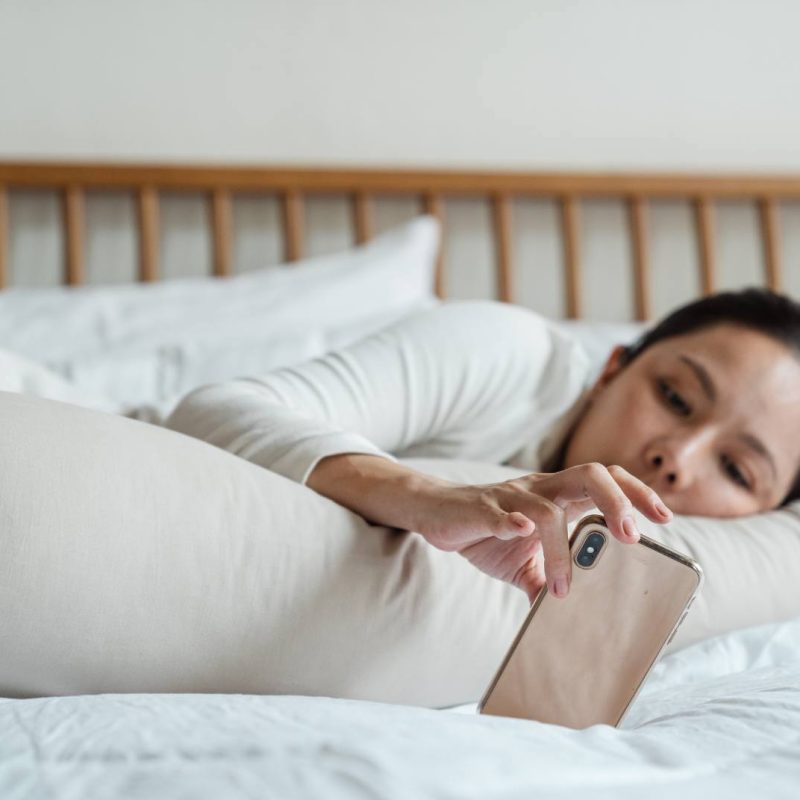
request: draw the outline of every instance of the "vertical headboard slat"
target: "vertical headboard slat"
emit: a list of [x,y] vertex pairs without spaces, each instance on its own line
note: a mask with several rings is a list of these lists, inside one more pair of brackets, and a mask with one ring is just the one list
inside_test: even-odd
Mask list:
[[637,320],[644,321],[650,318],[652,312],[650,284],[649,263],[648,216],[647,201],[638,195],[628,198],[628,217],[631,242],[634,289],[635,315]]
[[776,291],[781,291],[783,283],[781,265],[780,234],[778,205],[773,197],[764,197],[759,200],[759,205],[761,228],[761,234],[764,258],[765,278],[767,286]]
[[576,319],[581,317],[583,308],[582,285],[580,271],[581,264],[580,237],[580,208],[578,198],[573,195],[563,195],[560,201],[563,260],[566,297],[566,316],[570,319]]
[[496,257],[497,296],[500,301],[514,303],[513,263],[512,246],[512,217],[511,204],[508,195],[501,193],[492,194],[493,228]]
[[139,280],[145,282],[157,280],[159,275],[159,200],[157,191],[154,186],[147,185],[140,188],[137,196],[138,216]]
[[356,244],[362,244],[369,240],[373,235],[374,226],[373,221],[373,210],[370,196],[365,192],[358,191],[353,194],[352,199],[354,238]]
[[9,261],[10,239],[9,235],[10,231],[9,218],[8,193],[4,185],[0,184],[0,290],[6,287],[9,281]]
[[82,188],[71,184],[64,189],[62,196],[64,227],[64,283],[71,286],[78,285],[84,282],[85,261],[85,197]]
[[441,195],[435,192],[427,192],[423,194],[422,202],[422,206],[424,213],[434,216],[440,223],[441,237],[439,252],[437,256],[435,272],[435,283],[434,290],[436,295],[441,299],[445,299],[445,279],[444,270],[445,248],[444,231],[445,221],[444,204],[442,200]]
[[714,293],[716,286],[716,253],[714,209],[713,202],[708,196],[702,196],[695,199],[694,203],[699,259],[701,286],[701,291],[704,296]]
[[210,214],[212,245],[212,262],[213,274],[218,277],[225,277],[230,275],[232,271],[232,255],[233,237],[232,233],[233,215],[231,196],[229,190],[222,188],[216,188],[211,192],[210,201]]
[[282,198],[284,245],[285,259],[289,262],[299,261],[303,256],[304,228],[304,211],[303,198],[299,191],[289,189],[283,193]]

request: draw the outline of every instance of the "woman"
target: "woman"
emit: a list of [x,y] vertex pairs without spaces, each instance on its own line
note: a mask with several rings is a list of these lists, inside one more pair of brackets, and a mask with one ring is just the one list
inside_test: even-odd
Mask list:
[[[197,389],[183,398],[164,425],[205,440],[305,484],[377,524],[417,531],[437,548],[460,553],[484,572],[520,587],[532,600],[545,583],[558,598],[567,595],[571,574],[567,535],[568,522],[597,506],[616,538],[629,544],[639,539],[630,510],[635,507],[654,523],[668,522],[674,513],[726,517],[767,511],[800,496],[800,303],[767,290],[752,288],[705,297],[675,310],[629,347],[615,346],[595,381],[583,351],[531,310],[491,301],[452,303],[409,317],[349,346],[297,366]],[[418,472],[398,462],[398,457],[425,455],[491,461],[529,468],[531,473],[513,480],[481,485],[461,485]]]

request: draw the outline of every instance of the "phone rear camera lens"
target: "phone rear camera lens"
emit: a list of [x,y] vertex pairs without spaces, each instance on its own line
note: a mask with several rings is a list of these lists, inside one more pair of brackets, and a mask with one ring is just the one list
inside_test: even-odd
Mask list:
[[578,565],[584,567],[590,567],[595,561],[599,553],[605,542],[605,536],[598,532],[593,532],[586,537],[576,558]]

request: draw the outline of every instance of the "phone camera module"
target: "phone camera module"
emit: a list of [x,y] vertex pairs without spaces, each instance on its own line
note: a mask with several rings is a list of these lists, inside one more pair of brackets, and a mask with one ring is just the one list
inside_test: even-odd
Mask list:
[[605,536],[598,532],[592,532],[584,541],[575,559],[577,564],[582,567],[587,568],[591,567],[595,561],[605,543]]

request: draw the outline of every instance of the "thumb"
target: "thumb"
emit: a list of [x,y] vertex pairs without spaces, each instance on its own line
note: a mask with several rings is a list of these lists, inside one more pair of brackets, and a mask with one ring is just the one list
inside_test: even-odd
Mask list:
[[541,558],[530,558],[523,566],[515,576],[514,583],[527,594],[530,603],[532,604],[540,592],[546,585],[546,579]]
[[535,524],[530,519],[520,512],[501,512],[496,520],[495,537],[504,540],[530,536],[535,531]]

